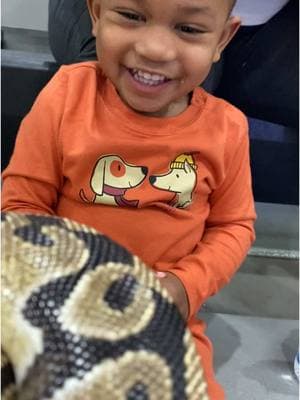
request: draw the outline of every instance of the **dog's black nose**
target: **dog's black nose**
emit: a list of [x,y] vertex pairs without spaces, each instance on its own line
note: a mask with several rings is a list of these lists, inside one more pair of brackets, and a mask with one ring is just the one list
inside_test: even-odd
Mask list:
[[156,180],[156,177],[154,176],[150,176],[149,180],[151,184],[154,184]]
[[143,166],[142,168],[141,168],[144,175],[146,176],[148,172],[148,168]]

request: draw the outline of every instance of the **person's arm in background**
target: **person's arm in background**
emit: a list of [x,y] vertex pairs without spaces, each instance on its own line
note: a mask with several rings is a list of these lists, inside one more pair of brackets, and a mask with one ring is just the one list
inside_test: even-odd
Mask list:
[[17,137],[15,147],[12,157],[8,166],[3,173],[2,198],[2,210],[28,213],[49,214],[53,215],[57,200],[57,195],[61,187],[63,178],[61,171],[61,157],[59,149],[59,135],[61,118],[63,111],[65,98],[64,93],[65,83],[63,73],[58,73],[48,84],[42,91],[37,98],[31,110],[22,122]]
[[60,65],[71,64],[88,60],[97,60],[95,38],[92,34],[92,26],[86,0],[49,0],[48,7],[48,35],[50,48],[55,59]]
[[[184,317],[190,318],[198,312],[201,306],[208,298],[216,293],[229,282],[245,258],[249,249],[255,238],[254,223],[256,217],[252,192],[251,178],[249,158],[249,146],[247,122],[245,117],[240,128],[241,135],[237,138],[235,143],[228,143],[227,150],[233,149],[227,163],[225,178],[222,183],[212,194],[210,198],[210,214],[206,222],[205,233],[193,253],[180,260],[169,272],[165,278],[161,278],[162,283],[173,295],[176,304]],[[187,298],[190,305],[186,304]],[[180,289],[180,281],[183,285]]]

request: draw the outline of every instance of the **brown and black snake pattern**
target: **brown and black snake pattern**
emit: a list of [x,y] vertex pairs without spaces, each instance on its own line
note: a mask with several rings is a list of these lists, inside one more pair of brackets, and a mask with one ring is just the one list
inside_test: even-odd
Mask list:
[[151,271],[135,256],[103,235],[83,225],[61,218],[10,213],[2,213],[2,351],[2,398],[6,400],[16,399],[29,400],[207,400],[206,385],[200,361],[190,334],[168,294]]

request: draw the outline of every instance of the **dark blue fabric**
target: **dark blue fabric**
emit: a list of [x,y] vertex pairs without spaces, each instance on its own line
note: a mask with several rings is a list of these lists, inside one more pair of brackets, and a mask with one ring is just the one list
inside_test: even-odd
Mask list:
[[298,130],[265,121],[249,118],[250,152],[252,178],[254,197],[255,201],[285,204],[299,204],[299,153]]
[[248,118],[250,137],[254,140],[263,140],[271,142],[282,143],[292,143],[295,145],[298,141],[298,133],[297,129],[292,128],[277,124],[276,124],[261,120],[252,118]]
[[242,110],[248,116],[287,126],[298,128],[299,118],[299,7],[298,0],[291,0],[283,9],[265,24],[253,27],[242,27],[224,52],[222,80],[215,94],[224,98]]

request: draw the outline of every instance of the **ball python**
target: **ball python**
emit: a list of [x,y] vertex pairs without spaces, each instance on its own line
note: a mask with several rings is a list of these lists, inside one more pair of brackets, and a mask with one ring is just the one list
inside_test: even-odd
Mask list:
[[67,219],[47,216],[25,215],[10,212],[2,214],[1,222],[2,234],[2,286],[1,290],[2,310],[2,399],[42,400],[208,400],[205,380],[200,360],[191,335],[170,297],[152,271],[137,257],[105,236],[86,226]]

